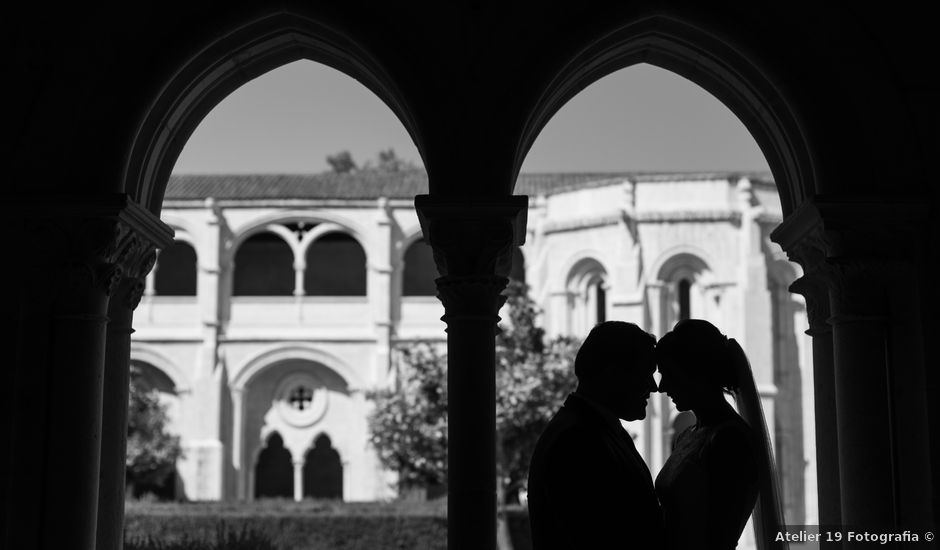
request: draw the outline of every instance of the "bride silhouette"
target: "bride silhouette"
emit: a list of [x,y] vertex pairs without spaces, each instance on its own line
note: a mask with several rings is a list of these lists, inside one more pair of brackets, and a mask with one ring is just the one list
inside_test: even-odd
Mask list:
[[[759,398],[745,353],[736,341],[725,336],[712,324],[703,320],[682,320],[656,344],[656,358],[661,377],[658,388],[671,398],[679,411],[693,411],[698,423],[682,431],[675,440],[672,453],[657,477],[654,487],[663,509],[669,550],[698,549],[723,550],[735,548],[753,509],[759,549],[784,548],[783,544],[775,541],[777,529],[782,528],[770,444]],[[733,394],[740,416],[724,397],[725,392]]]

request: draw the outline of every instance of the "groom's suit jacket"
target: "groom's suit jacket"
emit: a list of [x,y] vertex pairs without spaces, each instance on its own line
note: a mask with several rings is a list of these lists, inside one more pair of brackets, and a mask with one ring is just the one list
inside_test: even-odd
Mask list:
[[664,541],[662,513],[654,489],[649,470],[626,431],[608,421],[582,397],[572,393],[539,438],[530,465],[528,491],[528,504],[534,550],[575,549],[653,549],[661,547]]

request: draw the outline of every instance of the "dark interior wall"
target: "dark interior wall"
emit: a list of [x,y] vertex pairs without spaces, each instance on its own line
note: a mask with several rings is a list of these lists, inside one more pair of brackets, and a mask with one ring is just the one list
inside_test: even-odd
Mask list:
[[[614,28],[653,15],[671,16],[705,29],[746,56],[781,90],[791,109],[799,115],[802,133],[814,150],[820,188],[892,191],[888,176],[905,172],[937,148],[936,105],[928,99],[936,90],[926,77],[930,50],[928,20],[906,12],[853,6],[851,11],[837,7],[778,5],[698,5],[688,2],[639,2],[617,5],[574,4],[550,10],[522,4],[505,7],[442,5],[420,9],[352,2],[329,5],[290,3],[274,12],[323,21],[342,29],[388,70],[410,112],[406,125],[416,137],[431,175],[431,191],[437,193],[507,193],[515,164],[524,154],[519,139],[533,106],[560,66],[582,47]],[[12,66],[20,75],[13,103],[26,106],[13,114],[15,174],[45,174],[43,178],[13,178],[17,192],[42,189],[64,192],[79,189],[121,190],[121,170],[143,114],[170,76],[221,32],[234,29],[273,11],[242,5],[178,7],[157,3],[68,13],[19,7],[10,17],[14,20]],[[488,162],[482,167],[475,147],[459,147],[459,143],[488,143]],[[857,160],[862,150],[878,151],[860,168]],[[83,172],[95,178],[74,178]]]

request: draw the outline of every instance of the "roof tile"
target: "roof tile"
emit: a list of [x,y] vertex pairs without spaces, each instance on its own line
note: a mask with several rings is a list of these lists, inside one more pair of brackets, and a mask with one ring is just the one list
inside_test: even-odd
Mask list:
[[[273,199],[346,199],[409,198],[428,192],[427,174],[423,171],[381,172],[376,171],[359,171],[345,174],[329,172],[317,174],[243,174],[232,175],[212,174],[171,175],[164,198],[172,200],[192,200],[209,198],[232,200]],[[520,174],[514,193],[522,195],[552,194],[571,190],[616,184],[625,180],[638,181],[666,181],[732,178],[746,176],[756,180],[772,183],[772,177],[766,173],[711,172],[659,173],[643,172],[620,172],[616,173],[542,173]]]

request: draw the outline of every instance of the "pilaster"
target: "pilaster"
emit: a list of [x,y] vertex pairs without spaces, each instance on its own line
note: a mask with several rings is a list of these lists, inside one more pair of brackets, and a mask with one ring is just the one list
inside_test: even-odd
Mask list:
[[394,330],[392,318],[393,275],[392,260],[392,253],[394,246],[394,239],[392,233],[392,221],[387,198],[381,197],[377,202],[377,216],[372,248],[369,255],[368,278],[368,295],[372,309],[376,340],[376,350],[370,384],[385,384],[389,375],[391,342]]
[[199,480],[186,486],[188,495],[196,500],[212,500],[224,498],[236,489],[234,464],[230,468],[222,450],[233,447],[229,421],[232,413],[224,356],[219,346],[224,337],[227,301],[231,295],[230,289],[224,288],[225,278],[227,226],[223,211],[213,198],[205,199],[205,218],[198,249],[197,298],[199,305],[201,344],[193,375],[194,392],[202,397],[197,401],[190,401],[187,406],[195,418],[190,435],[184,442],[185,460],[181,462],[181,470],[196,471],[190,478]]

